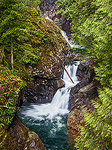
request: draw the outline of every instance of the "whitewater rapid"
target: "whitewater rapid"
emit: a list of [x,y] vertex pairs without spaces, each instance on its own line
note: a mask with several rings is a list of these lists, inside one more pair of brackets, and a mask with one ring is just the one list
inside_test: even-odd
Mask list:
[[62,88],[57,90],[56,94],[54,96],[51,103],[36,105],[38,104],[31,104],[29,108],[22,113],[26,116],[29,116],[39,120],[49,119],[51,120],[57,117],[59,118],[59,116],[69,113],[68,107],[69,103],[69,99],[70,93],[71,88],[74,86],[79,82],[76,76],[76,73],[79,62],[76,63],[76,64],[65,66],[65,68],[74,82],[73,84],[72,82],[67,74],[65,70],[64,69],[63,81],[65,82],[65,86]]

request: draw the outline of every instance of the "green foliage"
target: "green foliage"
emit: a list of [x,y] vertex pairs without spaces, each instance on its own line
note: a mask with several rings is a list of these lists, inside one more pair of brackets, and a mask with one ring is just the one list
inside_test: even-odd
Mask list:
[[[40,29],[39,32],[37,29],[39,25],[42,21],[42,17],[41,17],[39,9],[36,8],[39,4],[40,1],[36,1],[26,0],[28,1],[21,0],[23,1],[19,0],[15,1],[16,0],[11,0],[10,2],[5,0],[6,1],[1,0],[0,5],[0,10],[1,8],[0,14],[1,18],[0,19],[0,35],[1,35],[0,39],[0,43],[1,47],[4,47],[5,51],[5,55],[4,59],[5,65],[8,64],[8,67],[11,66],[10,60],[11,54],[11,46],[13,46],[14,63],[14,67],[18,66],[18,68],[20,64],[24,65],[25,64],[36,64],[39,60],[40,58],[38,54],[38,45],[36,41],[38,37],[36,35],[40,33]],[[31,8],[33,7],[34,4],[35,6],[35,8]],[[27,60],[24,59],[27,58]],[[40,38],[41,40],[41,35]],[[34,40],[35,37],[35,42]],[[30,8],[29,6],[30,4]]]
[[101,84],[104,89],[105,90],[99,91],[99,99],[97,102],[93,102],[95,108],[93,112],[90,114],[86,114],[85,118],[86,123],[86,127],[81,127],[81,134],[76,140],[76,147],[81,150],[85,149],[90,150],[107,150],[105,149],[110,150],[112,149],[112,140],[111,136],[112,132],[112,119],[111,115],[112,109],[112,102],[111,104],[112,96],[112,42],[112,1],[110,0],[89,0],[91,1],[85,0],[67,0],[61,1],[63,0],[58,0],[57,3],[58,6],[62,6],[59,12],[66,16],[71,23],[72,36],[74,41],[78,44],[84,47],[86,47],[87,53],[95,69],[96,77],[96,79],[100,81]]
[[110,88],[105,88],[102,92],[100,89],[99,94],[99,99],[95,102],[93,102],[95,110],[90,114],[86,114],[85,117],[86,124],[85,127],[80,127],[81,131],[81,135],[75,139],[76,143],[75,147],[79,150],[85,149],[90,150],[111,150],[112,148],[112,90],[108,89]]
[[15,0],[8,1],[4,1],[2,0],[0,3],[0,9],[1,9],[0,13],[1,17],[0,22],[0,36],[1,34],[0,43],[1,49],[4,49],[4,53],[3,64],[9,68],[11,69],[11,55],[12,57],[11,49],[13,49],[14,72],[18,73],[18,75],[25,79],[25,76],[29,75],[28,74],[28,66],[33,66],[33,67],[39,63],[44,63],[41,60],[48,55],[50,51],[57,50],[57,38],[61,44],[62,39],[60,35],[59,30],[51,23],[42,18],[40,11],[38,7],[38,6],[40,2],[39,0],[38,1],[26,0],[28,1],[23,0],[19,0],[15,1]]
[[112,36],[111,38],[112,32],[112,7],[111,3],[112,4],[111,0],[101,0],[103,1],[97,0],[89,0],[91,1],[85,0],[81,0],[83,1],[77,0],[63,0],[65,1],[58,0],[57,4],[59,5],[57,6],[62,6],[61,10],[58,12],[60,12],[64,15],[68,16],[68,18],[71,22],[72,34],[73,40],[78,44],[86,48],[89,56],[93,62],[96,68],[95,70],[97,75],[97,79],[100,80],[101,84],[105,86],[109,86],[110,84],[110,80],[112,73],[112,67],[111,63],[112,57]]
[[18,94],[20,91],[25,85],[23,81],[19,78],[15,76],[12,74],[11,74],[10,70],[7,69],[1,65],[0,66],[0,143],[3,139],[3,138],[5,135],[6,130],[10,124],[15,114],[16,110],[17,103],[17,99],[19,95]]

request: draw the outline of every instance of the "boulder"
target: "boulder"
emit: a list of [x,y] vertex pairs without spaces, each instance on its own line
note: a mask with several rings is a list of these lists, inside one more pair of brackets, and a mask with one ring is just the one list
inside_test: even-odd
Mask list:
[[57,80],[56,81],[56,90],[58,90],[58,89],[63,87],[65,84],[63,80],[61,79]]
[[71,95],[71,111],[68,117],[67,122],[67,126],[68,130],[74,137],[78,135],[80,130],[79,129],[79,125],[84,125],[84,114],[87,112],[92,112],[93,108],[91,100],[95,100],[97,98],[98,94],[97,95],[97,90],[96,85],[97,87],[97,83],[96,81],[92,81],[92,82],[83,87],[78,90],[78,93],[77,91],[77,87],[76,89],[74,88],[72,92],[73,92],[75,93]]
[[[63,67],[64,65],[69,63],[69,56],[73,55],[72,54],[72,51],[69,45],[66,41],[62,36],[60,32],[60,29],[51,22],[51,21],[44,19],[45,28],[49,31],[49,35],[53,43],[47,43],[48,51],[47,53],[43,50],[40,55],[41,56],[41,60],[34,66],[29,66],[29,73],[33,80],[29,81],[28,79],[27,84],[27,85],[26,89],[24,93],[24,102],[31,102],[42,103],[51,102],[52,99],[57,89],[62,87],[64,86],[64,82],[61,79],[63,72]],[[44,46],[43,47],[44,49]]]
[[28,84],[24,93],[24,98],[23,102],[31,102],[35,103],[35,102],[39,104],[44,103],[51,102],[54,95],[56,91],[60,88],[64,86],[64,81],[60,79],[55,79],[57,80],[53,79],[50,80],[46,79],[42,79],[36,78],[38,79],[34,78],[36,79],[32,81],[28,83]]
[[32,65],[28,66],[29,71],[29,75],[32,77],[47,79],[52,79],[56,78],[57,79],[61,78],[62,70],[63,72],[63,67],[66,55],[70,52],[71,52],[71,49],[69,45],[66,41],[61,34],[60,29],[56,26],[50,21],[46,19],[42,19],[44,20],[42,25],[43,25],[44,30],[46,30],[46,31],[49,36],[49,38],[50,42],[46,41],[48,42],[44,43],[46,44],[41,46],[41,52],[39,53],[40,57],[40,58],[39,62],[35,65]]
[[73,52],[72,56],[71,60],[72,58],[72,61],[80,61],[84,60],[84,56],[82,54],[78,53],[74,54]]
[[16,116],[14,119],[13,124],[12,122],[11,128],[10,126],[7,132],[7,136],[5,140],[3,145],[3,149],[8,150],[46,150],[46,149],[42,142],[36,133],[33,132],[29,130],[21,120],[20,118]]
[[87,80],[91,82],[93,78],[95,75],[93,67],[90,65],[89,61],[85,59],[86,60],[82,60],[79,65],[76,73],[77,76],[79,81],[87,79],[85,80]]

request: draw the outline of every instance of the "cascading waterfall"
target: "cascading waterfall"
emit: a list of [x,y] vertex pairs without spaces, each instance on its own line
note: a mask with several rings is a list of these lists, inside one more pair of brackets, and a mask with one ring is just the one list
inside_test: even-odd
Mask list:
[[71,88],[77,84],[78,82],[76,75],[77,65],[78,67],[78,61],[76,65],[72,64],[74,65],[71,65],[65,66],[65,68],[69,74],[74,82],[75,83],[72,83],[69,77],[66,72],[66,71],[64,71],[63,80],[65,83],[65,87],[62,88],[57,90],[57,91],[53,98],[51,103],[43,104],[39,105],[35,104],[32,104],[29,109],[23,112],[24,115],[32,117],[36,119],[42,120],[46,118],[47,119],[51,119],[51,120],[55,118],[57,116],[63,115],[68,113],[69,112],[68,108],[69,102],[69,97]]
[[[20,118],[24,121],[29,129],[37,133],[45,145],[47,149],[48,150],[70,150],[69,146],[67,142],[67,129],[66,125],[67,115],[69,112],[68,106],[69,104],[69,99],[71,88],[75,86],[79,81],[77,80],[76,73],[79,62],[77,61],[75,64],[66,66],[65,67],[66,70],[64,70],[63,79],[61,79],[65,82],[65,86],[62,88],[57,90],[56,94],[54,96],[51,103],[43,104],[37,105],[39,104],[24,104],[21,108],[18,114]],[[71,43],[66,35],[64,31],[61,31],[62,34],[70,45],[72,47]],[[72,78],[73,82],[72,82],[67,73],[66,74],[66,71],[69,73],[70,77]],[[51,21],[53,21],[47,17],[47,19]],[[73,148],[74,150],[76,149],[74,148]]]
[[[65,66],[65,68],[69,74],[72,79],[74,83],[73,84],[71,80],[68,76],[65,70],[63,76],[63,81],[65,82],[65,86],[62,88],[57,90],[57,91],[53,98],[51,103],[43,104],[40,105],[36,104],[24,104],[21,108],[18,114],[21,118],[26,124],[29,129],[37,133],[45,145],[47,149],[48,150],[70,150],[69,146],[67,142],[67,129],[66,125],[67,115],[69,112],[68,108],[69,102],[69,97],[71,88],[76,85],[79,81],[77,80],[76,73],[77,67],[79,63],[78,61],[76,64]],[[76,150],[75,148],[72,149]]]
[[[61,33],[63,37],[64,37],[72,49],[73,48],[81,48],[79,49],[85,48],[83,47],[79,45],[78,45],[71,40],[68,39],[68,36],[67,36],[65,31],[61,30]],[[49,20],[49,19],[48,18],[48,20]]]

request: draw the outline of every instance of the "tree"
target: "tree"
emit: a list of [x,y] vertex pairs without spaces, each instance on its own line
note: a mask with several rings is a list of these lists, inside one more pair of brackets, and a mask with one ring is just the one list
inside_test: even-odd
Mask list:
[[84,149],[98,150],[102,149],[103,150],[107,150],[105,149],[111,150],[112,140],[111,133],[112,135],[112,126],[111,119],[112,105],[111,101],[112,97],[112,67],[111,63],[112,59],[112,18],[111,19],[112,13],[112,4],[111,0],[89,0],[91,1],[85,0],[63,0],[65,1],[58,0],[57,4],[62,8],[58,11],[64,15],[68,16],[68,18],[71,22],[72,36],[73,40],[78,44],[84,47],[86,47],[87,51],[87,55],[91,60],[92,65],[94,66],[96,75],[96,79],[100,81],[101,84],[103,89],[100,89],[99,94],[99,98],[97,102],[93,102],[95,108],[92,114],[86,114],[85,119],[86,125],[85,127],[81,127],[81,134],[76,140],[76,147],[81,150]]
[[[15,67],[16,67],[22,63],[29,63],[30,60],[32,60],[32,64],[36,62],[37,63],[39,59],[39,56],[37,55],[38,51],[38,49],[35,50],[35,46],[33,44],[32,36],[35,36],[35,38],[38,31],[34,31],[36,32],[35,34],[33,30],[34,26],[33,24],[30,20],[32,14],[32,20],[36,18],[38,22],[40,22],[42,17],[41,16],[39,11],[37,8],[40,2],[39,0],[38,1],[26,0],[28,1],[22,0],[8,0],[10,1],[5,0],[1,0],[0,3],[0,17],[1,15],[0,22],[0,33],[1,37],[0,40],[0,44],[3,50],[4,50],[5,58],[4,56],[4,62],[7,63],[8,67],[12,66],[11,67],[13,70],[15,65]],[[11,63],[9,63],[9,59],[11,59]],[[29,57],[29,58],[27,57],[28,55]],[[1,62],[3,59],[3,58],[0,59],[2,59]],[[35,8],[34,6],[35,4]]]
[[103,88],[105,89],[101,91],[100,89],[99,94],[99,99],[95,102],[93,102],[94,106],[94,111],[90,114],[86,114],[85,116],[85,120],[86,124],[85,127],[80,127],[81,131],[81,135],[75,139],[76,143],[75,147],[79,150],[85,149],[90,150],[111,150],[112,148],[112,101],[111,103],[112,97],[112,90],[108,88]]
[[88,54],[89,57],[91,57],[92,62],[96,68],[95,70],[99,80],[100,80],[101,84],[105,84],[105,86],[109,86],[110,78],[112,74],[111,60],[112,58],[112,36],[111,38],[112,32],[112,17],[111,19],[112,13],[112,9],[111,0],[89,0],[91,1],[85,0],[81,0],[83,1],[77,0],[63,0],[65,1],[58,0],[57,4],[62,7],[60,11],[63,15],[68,15],[68,19],[71,21],[72,35],[73,40],[78,44],[84,47],[86,47]]
[[26,9],[24,4],[23,1],[17,0],[18,1],[12,0],[8,0],[10,1],[5,0],[1,0],[0,3],[0,11],[1,9],[0,14],[1,18],[0,19],[0,33],[1,37],[0,42],[1,46],[7,50],[7,52],[10,52],[11,54],[11,65],[13,70],[13,60],[14,50],[17,49],[17,44],[16,42],[18,37],[22,32],[22,34],[26,32],[26,25],[24,21],[25,20],[25,16],[24,16]]

